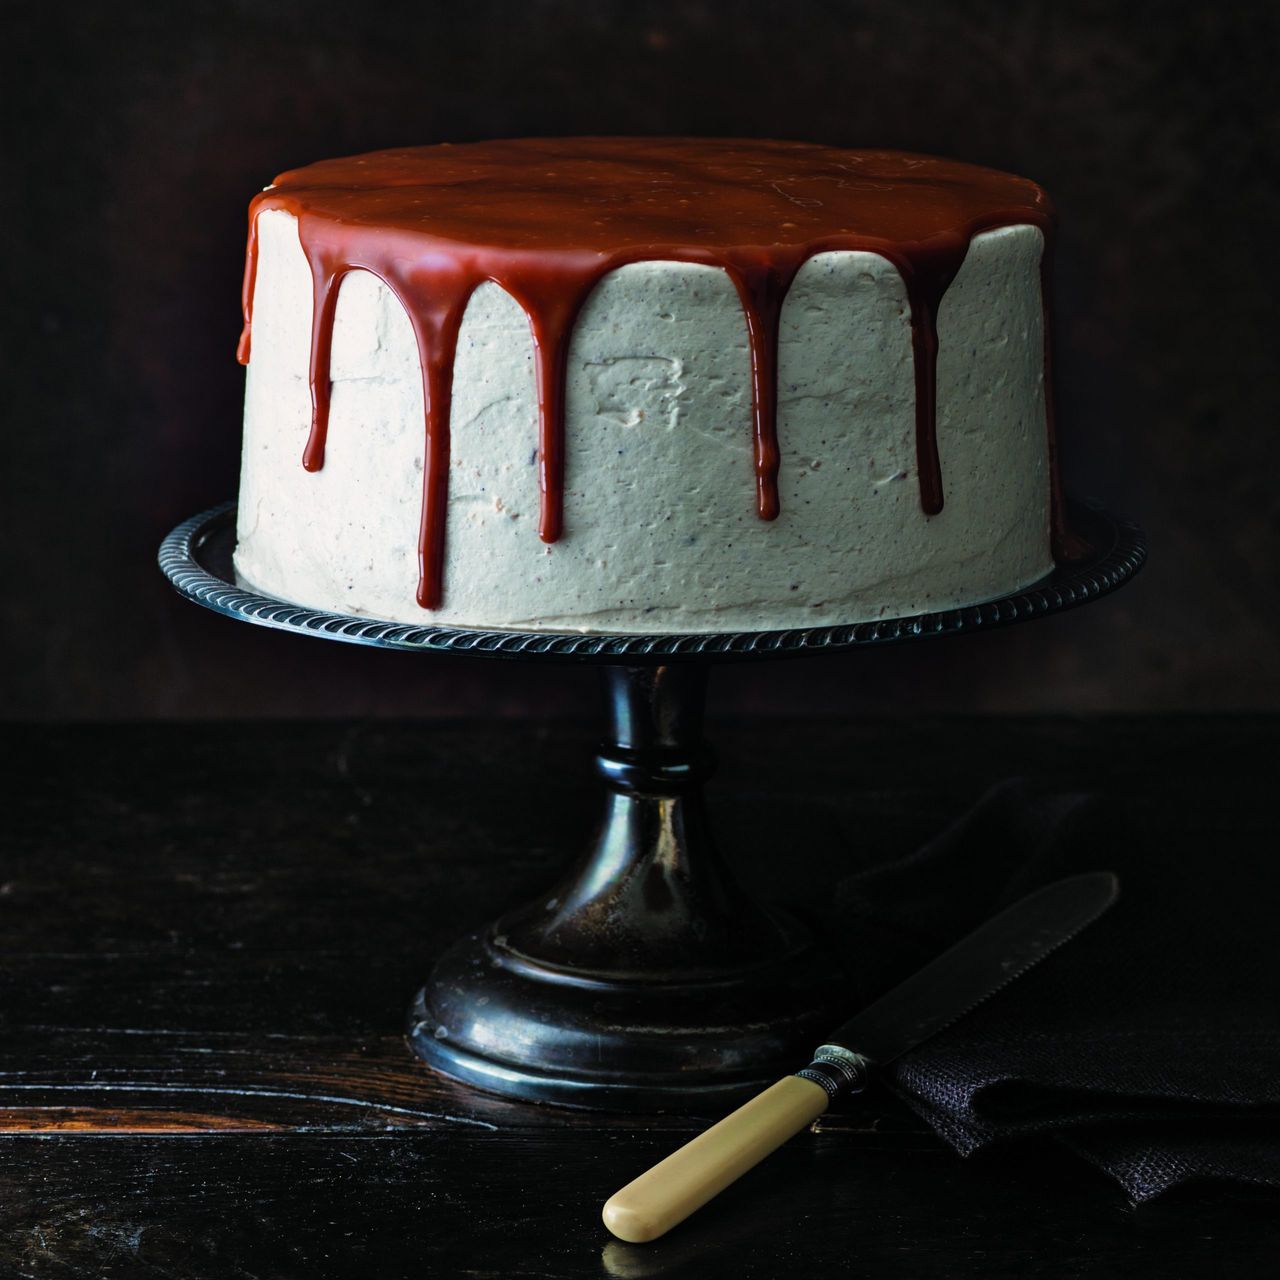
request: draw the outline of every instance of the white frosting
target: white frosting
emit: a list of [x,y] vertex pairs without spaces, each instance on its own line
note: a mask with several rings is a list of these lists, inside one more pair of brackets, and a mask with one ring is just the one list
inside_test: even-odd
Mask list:
[[291,213],[270,209],[261,214],[251,362],[248,370],[236,566],[246,583],[303,605],[397,621],[492,628],[643,632],[767,629],[859,621],[975,603],[1029,584],[1051,570],[1038,229],[1019,225],[978,235],[940,307],[937,414],[945,508],[925,517],[916,476],[913,356],[906,290],[892,263],[866,251],[822,253],[803,265],[784,304],[779,353],[780,516],[770,523],[756,517],[749,361],[742,307],[728,276],[714,268],[665,261],[626,265],[603,278],[578,316],[568,361],[564,535],[550,546],[537,538],[536,402],[529,321],[513,299],[492,283],[476,289],[463,321],[453,379],[452,440],[443,604],[430,612],[415,603],[424,428],[419,357],[408,318],[391,292],[368,272],[352,272],[341,285],[332,342],[332,402],[324,468],[309,474],[300,463],[311,420],[308,375],[312,281]]

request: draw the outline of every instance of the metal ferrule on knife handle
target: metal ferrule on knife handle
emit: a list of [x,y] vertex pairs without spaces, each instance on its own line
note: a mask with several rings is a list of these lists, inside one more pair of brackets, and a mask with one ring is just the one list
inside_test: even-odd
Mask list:
[[794,1074],[799,1077],[816,1083],[826,1091],[830,1101],[834,1102],[838,1097],[855,1095],[865,1088],[870,1061],[864,1056],[838,1045],[824,1044],[817,1049],[810,1065]]

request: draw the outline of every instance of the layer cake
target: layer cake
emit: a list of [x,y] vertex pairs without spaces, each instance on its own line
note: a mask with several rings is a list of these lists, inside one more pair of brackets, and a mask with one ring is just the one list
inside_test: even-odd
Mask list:
[[325,161],[282,174],[251,203],[241,358],[248,363],[236,568],[248,585],[306,606],[403,622],[500,629],[637,633],[763,630],[871,620],[980,602],[1033,583],[1070,551],[1057,485],[1047,367],[1046,287],[1053,218],[1048,196],[1033,181],[945,159],[788,142],[674,138],[572,138],[428,146]]

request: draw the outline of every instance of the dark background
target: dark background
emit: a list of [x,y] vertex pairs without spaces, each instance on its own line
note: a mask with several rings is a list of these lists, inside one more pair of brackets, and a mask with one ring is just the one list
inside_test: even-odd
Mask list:
[[157,542],[176,521],[236,492],[243,373],[234,361],[246,201],[278,171],[327,156],[395,145],[525,134],[654,132],[765,135],[936,152],[1028,174],[1055,196],[1063,226],[1058,269],[1058,389],[1068,487],[1137,516],[1150,532],[1153,561],[1135,585],[1097,606],[1034,626],[896,651],[726,670],[718,678],[719,704],[748,712],[1276,708],[1280,703],[1274,558],[1280,542],[1274,244],[1280,222],[1275,69],[1280,9],[1275,3],[1163,4],[576,0],[218,2],[6,5],[3,218],[5,423],[0,516],[0,618],[7,659],[0,668],[0,715],[48,718],[578,712],[594,694],[589,673],[558,667],[419,658],[303,642],[220,620],[177,599],[153,567]]

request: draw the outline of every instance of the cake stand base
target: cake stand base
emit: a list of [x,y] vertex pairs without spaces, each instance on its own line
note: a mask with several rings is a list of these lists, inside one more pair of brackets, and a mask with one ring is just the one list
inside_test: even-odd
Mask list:
[[414,1051],[438,1069],[480,1087],[543,1101],[634,1110],[715,1106],[750,1092],[783,1071],[833,1024],[848,983],[797,922],[754,901],[736,884],[712,844],[701,789],[713,763],[701,735],[708,668],[704,665],[604,668],[612,732],[596,761],[607,790],[604,818],[595,842],[566,882],[458,943],[440,961],[412,1006],[408,1035]]

